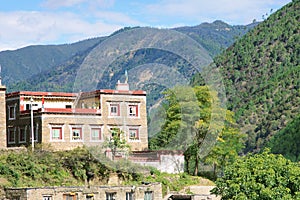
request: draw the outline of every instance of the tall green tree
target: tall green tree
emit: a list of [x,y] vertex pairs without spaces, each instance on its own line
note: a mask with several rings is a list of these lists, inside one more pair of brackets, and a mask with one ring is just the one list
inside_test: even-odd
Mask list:
[[163,106],[166,113],[166,118],[160,132],[154,137],[150,139],[150,149],[159,149],[163,148],[184,150],[186,169],[187,172],[191,174],[197,175],[199,171],[199,167],[200,163],[205,161],[210,164],[214,164],[218,169],[223,167],[224,164],[236,157],[243,146],[242,141],[243,136],[235,126],[235,122],[233,119],[233,113],[223,108],[220,103],[217,94],[209,89],[207,86],[196,86],[192,88],[184,86],[178,86],[165,92],[165,100]]

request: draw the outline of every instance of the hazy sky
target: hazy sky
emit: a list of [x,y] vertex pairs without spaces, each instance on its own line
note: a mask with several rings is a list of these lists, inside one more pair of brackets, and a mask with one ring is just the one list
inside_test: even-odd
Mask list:
[[251,23],[254,19],[261,21],[263,15],[268,15],[290,2],[292,0],[159,0],[130,0],[132,1],[124,0],[0,0],[0,51],[5,50],[11,50],[34,44],[57,44],[70,43],[93,37],[102,36],[106,36],[119,29],[126,26],[145,26],[167,28],[181,26],[192,26],[197,25],[203,22],[212,22],[215,20],[221,20],[232,25],[243,25]]

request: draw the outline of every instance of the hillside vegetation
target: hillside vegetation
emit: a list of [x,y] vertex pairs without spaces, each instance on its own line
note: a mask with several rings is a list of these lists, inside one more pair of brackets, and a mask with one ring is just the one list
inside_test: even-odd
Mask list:
[[281,154],[285,156],[287,158],[295,162],[296,162],[300,161],[300,127],[300,115],[297,116],[297,117],[284,128],[277,133],[274,137],[272,137],[268,143],[268,147],[270,147],[272,152],[277,154]]
[[52,45],[42,45],[30,46],[19,49],[12,51],[4,51],[0,52],[0,63],[2,67],[2,79],[4,83],[8,86],[18,81],[26,79],[41,73],[50,69],[53,70],[53,68],[66,62],[74,56],[83,52],[95,45],[99,43],[104,38],[98,38],[90,39],[78,42],[72,44]]
[[[77,44],[58,46],[41,46],[29,47],[14,51],[0,52],[0,62],[4,71],[2,75],[3,81],[6,85],[9,91],[28,90],[38,90],[57,91],[72,92],[76,76],[76,73],[83,61],[91,51],[99,45],[105,39],[132,28],[123,28],[110,36],[102,38],[97,38],[90,40],[85,40]],[[220,21],[216,21],[212,23],[204,23],[197,26],[189,27],[181,27],[174,29],[187,35],[200,43],[212,57],[218,54],[229,46],[237,39],[253,28],[256,24],[252,24],[245,26],[232,26]],[[163,60],[165,64],[172,66],[177,62],[178,58],[170,56],[158,50],[153,53],[153,51],[147,52],[143,50],[139,50],[130,60],[125,56],[118,61],[125,61],[127,63],[115,62],[111,70],[115,72],[113,80],[118,80],[124,73],[123,67],[132,68],[134,64],[141,64],[141,60],[146,60],[150,63],[155,63]],[[98,86],[102,88],[109,85],[110,80],[105,76],[104,84],[100,83]],[[24,72],[25,64],[28,70]],[[163,59],[164,55],[169,59]],[[15,60],[15,57],[20,58]]]
[[246,151],[257,150],[263,146],[269,138],[283,128],[294,118],[299,114],[300,104],[300,25],[300,0],[294,0],[269,17],[268,19],[261,23],[236,42],[222,54],[214,59],[215,63],[223,75],[229,102],[229,108],[235,112],[237,120],[242,130],[248,134],[247,148]]
[[186,174],[172,174],[162,173],[153,168],[149,168],[138,165],[126,160],[122,160],[113,162],[107,158],[98,148],[94,149],[83,147],[68,151],[56,151],[36,149],[34,152],[24,150],[19,152],[11,151],[3,151],[0,155],[0,198],[3,199],[3,189],[7,187],[32,187],[55,186],[74,186],[95,185],[107,185],[111,174],[117,174],[122,185],[140,185],[144,182],[161,182],[164,196],[168,190],[175,191],[181,191],[185,186],[192,185],[213,185],[212,181],[198,177],[193,177]]

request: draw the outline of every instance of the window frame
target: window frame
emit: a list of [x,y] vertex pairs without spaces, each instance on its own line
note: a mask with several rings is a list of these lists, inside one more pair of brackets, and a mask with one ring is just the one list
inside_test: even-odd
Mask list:
[[131,192],[126,192],[126,200],[135,200],[135,193],[130,191]]
[[[90,141],[92,142],[96,142],[103,141],[103,137],[102,132],[103,134],[102,127],[103,126],[91,126],[90,129]],[[98,136],[96,140],[96,137],[93,137],[93,132],[94,130],[98,130],[99,132],[99,136]]]
[[132,117],[135,118],[139,117],[139,113],[140,115],[139,110],[139,104],[129,104],[128,107],[128,117]]
[[[15,120],[16,118],[16,105],[10,105],[8,106],[9,110],[8,108],[9,111],[8,116],[9,120]],[[13,116],[11,116],[12,114],[12,107],[13,109]]]
[[[153,200],[154,199],[154,195],[153,191],[145,191],[144,194],[144,200]],[[148,196],[149,193],[150,196]]]
[[106,192],[106,200],[116,200],[117,198],[116,199],[117,193],[115,192]]
[[[27,140],[26,135],[27,135],[26,132],[26,128],[28,127],[19,127],[19,143],[26,143],[26,138]],[[21,132],[24,134],[22,134],[24,138],[23,139],[22,141],[21,139]]]
[[[140,139],[140,128],[138,127],[129,127],[128,130],[128,137],[129,141],[139,141]],[[135,137],[131,137],[131,131],[136,131],[135,135],[137,136]]]
[[[50,132],[50,141],[55,141],[53,142],[60,141],[64,141],[64,132],[63,125],[51,125]],[[53,135],[53,130],[60,130],[59,135],[59,137],[58,138],[54,138]]]
[[[83,141],[83,127],[79,125],[71,125],[70,132],[70,140],[73,142],[79,142]],[[74,131],[77,131],[79,130],[79,136],[74,136],[74,132],[75,133]],[[79,139],[74,139],[77,138]]]
[[[121,116],[120,111],[120,103],[116,102],[110,102],[109,105],[109,116],[112,117],[119,117]],[[112,108],[116,108],[116,111],[114,112],[112,112]]]
[[[8,127],[7,132],[8,132],[7,141],[8,144],[15,144],[16,142],[16,128],[15,127],[11,128],[13,127],[9,128]],[[9,140],[11,139],[11,133],[13,133],[13,141]]]
[[52,195],[43,195],[43,200],[52,200]]

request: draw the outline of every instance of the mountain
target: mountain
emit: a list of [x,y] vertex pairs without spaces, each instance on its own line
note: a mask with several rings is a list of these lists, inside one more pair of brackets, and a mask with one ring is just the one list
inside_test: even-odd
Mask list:
[[88,49],[97,44],[105,38],[98,37],[100,38],[95,38],[77,42],[72,44],[52,45],[42,45],[30,46],[19,49],[12,51],[9,50],[0,52],[0,63],[2,67],[2,74],[3,82],[8,86],[16,82],[17,81],[24,80],[30,77],[43,72],[54,68],[66,62],[74,56],[83,53]]
[[215,64],[220,70],[223,76],[224,80],[230,109],[234,111],[237,115],[237,121],[244,132],[248,134],[247,146],[246,151],[258,150],[265,145],[268,140],[297,116],[300,110],[300,22],[300,0],[293,0],[292,2],[283,7],[238,40],[223,53],[214,59]]
[[[73,86],[77,71],[87,55],[94,49],[101,44],[102,41],[119,33],[133,28],[127,27],[114,33],[110,36],[102,38],[97,38],[81,41],[82,42],[66,45],[32,46],[14,51],[8,51],[0,52],[0,63],[3,69],[3,82],[7,85],[8,91],[25,90],[33,90],[62,91],[69,92],[73,90]],[[212,23],[204,23],[197,26],[189,27],[181,27],[173,29],[189,36],[200,43],[208,52],[212,57],[218,54],[232,44],[235,40],[243,35],[257,24],[252,24],[245,26],[231,26],[221,21],[216,21]],[[111,87],[108,82],[112,82],[119,79],[121,75],[122,68],[126,67],[134,63],[139,64],[141,60],[145,59],[150,62],[153,59],[161,59],[161,52],[153,53],[153,51],[145,51],[141,50],[134,54],[138,57],[133,58],[120,68],[119,66],[113,66],[115,75],[113,80],[107,79],[97,86],[100,87]],[[168,64],[176,62],[176,60],[164,63]],[[122,64],[121,61],[115,64]]]

